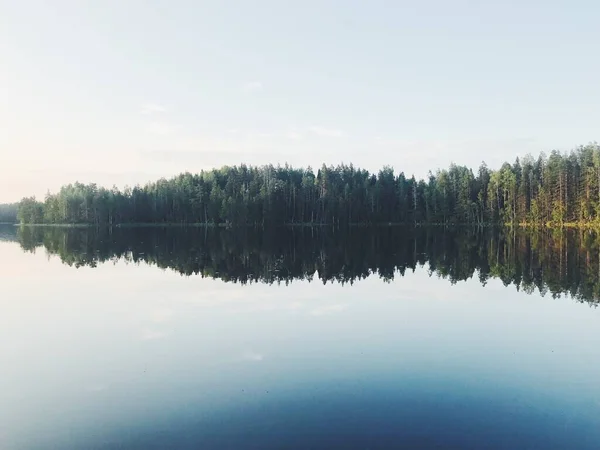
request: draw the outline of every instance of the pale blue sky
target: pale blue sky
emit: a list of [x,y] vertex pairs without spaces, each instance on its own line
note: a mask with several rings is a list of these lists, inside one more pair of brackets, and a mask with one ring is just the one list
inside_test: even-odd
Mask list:
[[363,1],[57,1],[0,0],[0,201],[11,201],[30,194],[41,196],[65,183],[77,180],[121,187],[173,174],[228,164],[289,163],[300,166],[350,162],[373,171],[388,163],[398,171],[423,177],[429,169],[447,166],[451,161],[475,167],[484,159],[492,167],[526,153],[571,148],[597,139],[600,120],[600,61],[598,57],[600,4],[593,1]]

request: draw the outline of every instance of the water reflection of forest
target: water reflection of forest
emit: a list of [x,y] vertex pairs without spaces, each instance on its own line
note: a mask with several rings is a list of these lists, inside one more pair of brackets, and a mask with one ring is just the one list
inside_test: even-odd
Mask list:
[[318,279],[324,282],[350,283],[374,274],[387,282],[422,265],[433,275],[446,279],[452,283],[476,277],[484,284],[491,278],[498,278],[506,285],[511,285],[530,293],[537,289],[543,294],[559,295],[568,294],[575,299],[596,305],[600,298],[600,254],[599,235],[590,231],[540,231],[532,232],[469,228],[456,229],[387,227],[378,229],[354,228],[343,231],[326,228],[245,229],[233,230],[214,228],[120,228],[98,232],[90,229],[23,227],[1,233],[4,240],[17,240],[24,250],[29,251],[42,247],[50,254],[59,256],[63,263],[77,267],[93,266],[105,261],[121,260],[146,263],[178,271],[184,275],[199,275],[234,282],[288,283],[294,280]]

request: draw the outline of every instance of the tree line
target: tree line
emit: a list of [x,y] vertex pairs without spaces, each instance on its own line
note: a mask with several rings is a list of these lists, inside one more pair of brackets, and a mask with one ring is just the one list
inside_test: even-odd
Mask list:
[[22,199],[18,205],[17,216],[20,223],[83,224],[102,226],[133,223],[243,225],[325,224],[332,225],[397,223],[410,224],[548,224],[559,226],[570,223],[600,223],[600,145],[593,143],[566,153],[556,151],[536,157],[528,156],[492,170],[484,162],[475,173],[468,167],[453,164],[447,169],[431,173],[424,179],[409,178],[403,173],[395,174],[391,167],[385,167],[376,174],[350,165],[323,166],[317,170],[268,165],[257,167],[243,165],[205,171],[196,174],[188,173],[123,190],[99,187],[95,184],[69,184],[40,201],[33,197]]
[[0,223],[17,223],[17,214],[18,206],[17,202],[12,204],[0,204]]
[[528,293],[538,292],[556,297],[563,295],[597,306],[600,301],[600,236],[595,230],[545,229],[525,230],[491,227],[482,228],[384,227],[370,229],[317,227],[307,228],[279,228],[272,230],[249,228],[234,231],[211,226],[203,229],[169,227],[155,228],[103,228],[99,230],[82,228],[31,227],[10,227],[9,231],[25,251],[34,251],[41,246],[51,255],[57,255],[64,263],[74,267],[89,266],[94,267],[105,262],[121,261],[154,265],[160,268],[174,270],[185,276],[197,275],[237,283],[290,283],[296,280],[347,283],[352,283],[370,276],[378,276],[387,283],[423,266],[432,275],[448,280],[451,284],[475,278],[484,285],[494,278]]

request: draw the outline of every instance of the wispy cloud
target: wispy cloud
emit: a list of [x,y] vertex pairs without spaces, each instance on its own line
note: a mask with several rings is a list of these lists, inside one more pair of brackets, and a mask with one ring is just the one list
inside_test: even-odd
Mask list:
[[152,122],[146,125],[146,131],[153,134],[162,135],[167,135],[171,134],[181,127],[181,126],[165,122]]
[[191,164],[195,164],[202,168],[209,168],[225,165],[233,165],[238,164],[242,161],[247,161],[249,153],[256,157],[258,162],[266,164],[277,160],[280,156],[282,152],[275,150],[265,150],[258,148],[254,148],[238,150],[233,149],[229,146],[223,146],[215,145],[216,149],[198,151],[168,150],[143,150],[139,152],[140,157],[148,161],[153,161],[162,163],[183,164],[187,165]]
[[144,115],[148,115],[167,112],[167,108],[161,105],[154,103],[149,103],[142,105],[140,112],[140,113]]
[[152,330],[148,329],[143,331],[141,336],[141,340],[146,341],[162,339],[168,336],[168,333],[164,331]]
[[256,132],[258,133],[253,133],[248,137],[263,138],[272,138],[276,136],[274,133],[266,132]]
[[310,314],[316,316],[321,316],[328,315],[336,313],[341,312],[347,309],[347,305],[343,304],[332,304],[334,305],[321,306],[311,310]]
[[255,92],[263,89],[263,85],[262,82],[258,81],[249,81],[243,84],[243,90],[246,92]]
[[320,136],[329,137],[342,137],[346,134],[341,130],[337,129],[332,129],[319,126],[312,126],[308,128],[308,130]]
[[248,304],[248,302],[244,302],[244,304],[239,306],[235,306],[227,310],[227,312],[235,314],[248,314],[248,313],[261,311],[262,312],[272,312],[276,311],[291,312],[295,312],[303,308],[304,304],[301,302],[286,302],[266,303]]

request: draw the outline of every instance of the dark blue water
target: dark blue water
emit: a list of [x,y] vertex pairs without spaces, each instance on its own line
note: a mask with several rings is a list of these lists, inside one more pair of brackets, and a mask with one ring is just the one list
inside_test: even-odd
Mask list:
[[257,283],[244,285],[200,276],[182,277],[177,271],[163,270],[145,263],[107,262],[75,269],[39,247],[35,253],[25,253],[16,242],[0,242],[1,303],[0,309],[0,449],[318,449],[322,448],[563,449],[600,449],[600,311],[586,303],[521,292],[493,278],[484,287],[476,277],[453,284],[429,272],[427,264],[385,283],[377,274],[348,284],[296,280],[287,285]]

